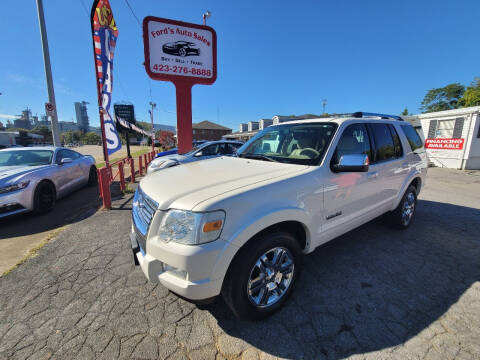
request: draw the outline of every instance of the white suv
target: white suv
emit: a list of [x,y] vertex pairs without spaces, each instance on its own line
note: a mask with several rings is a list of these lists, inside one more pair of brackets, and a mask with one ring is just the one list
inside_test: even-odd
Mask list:
[[176,294],[191,300],[205,300],[221,294],[237,317],[245,319],[258,319],[269,315],[281,307],[291,293],[300,272],[302,255],[310,253],[319,246],[383,214],[390,224],[400,229],[409,227],[415,211],[417,196],[425,182],[427,162],[422,140],[411,125],[397,117],[378,114],[356,113],[352,116],[295,121],[269,127],[260,132],[238,150],[238,157],[224,157],[191,163],[152,174],[142,179],[134,198],[132,232],[130,237],[135,260],[150,281],[159,282]]

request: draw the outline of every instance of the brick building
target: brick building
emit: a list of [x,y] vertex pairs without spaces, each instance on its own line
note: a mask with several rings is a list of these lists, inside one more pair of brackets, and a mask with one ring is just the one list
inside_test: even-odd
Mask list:
[[232,129],[223,126],[206,120],[199,123],[192,123],[193,133],[193,140],[220,140],[224,134],[225,135],[232,133]]

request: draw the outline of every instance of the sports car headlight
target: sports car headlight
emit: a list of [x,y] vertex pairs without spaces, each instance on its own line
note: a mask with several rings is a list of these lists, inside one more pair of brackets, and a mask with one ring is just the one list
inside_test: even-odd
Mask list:
[[11,185],[0,188],[0,194],[2,194],[18,190],[23,189],[29,185],[30,181],[23,181],[25,182],[21,182]]
[[196,212],[180,210],[169,210],[163,217],[158,233],[160,239],[166,242],[174,242],[189,245],[195,245],[210,242],[218,239],[221,233],[225,219],[225,215],[224,211],[205,212]]

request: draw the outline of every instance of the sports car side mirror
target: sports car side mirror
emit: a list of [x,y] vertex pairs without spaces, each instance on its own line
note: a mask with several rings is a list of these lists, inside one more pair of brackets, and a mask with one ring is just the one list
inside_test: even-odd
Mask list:
[[199,157],[203,156],[203,153],[204,152],[200,151],[198,152],[194,155],[195,157]]

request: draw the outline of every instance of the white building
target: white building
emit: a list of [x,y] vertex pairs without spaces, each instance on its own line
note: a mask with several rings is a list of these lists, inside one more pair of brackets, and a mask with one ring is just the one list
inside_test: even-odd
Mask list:
[[248,124],[246,123],[241,123],[239,127],[239,132],[244,132],[248,131]]
[[248,122],[248,131],[252,131],[260,129],[259,128],[259,123],[255,121],[252,121]]
[[262,130],[267,127],[273,124],[273,119],[263,119],[263,118],[259,120],[259,130]]
[[416,115],[420,121],[425,139],[425,146],[430,162],[439,167],[444,167],[458,169],[480,169],[480,106]]

